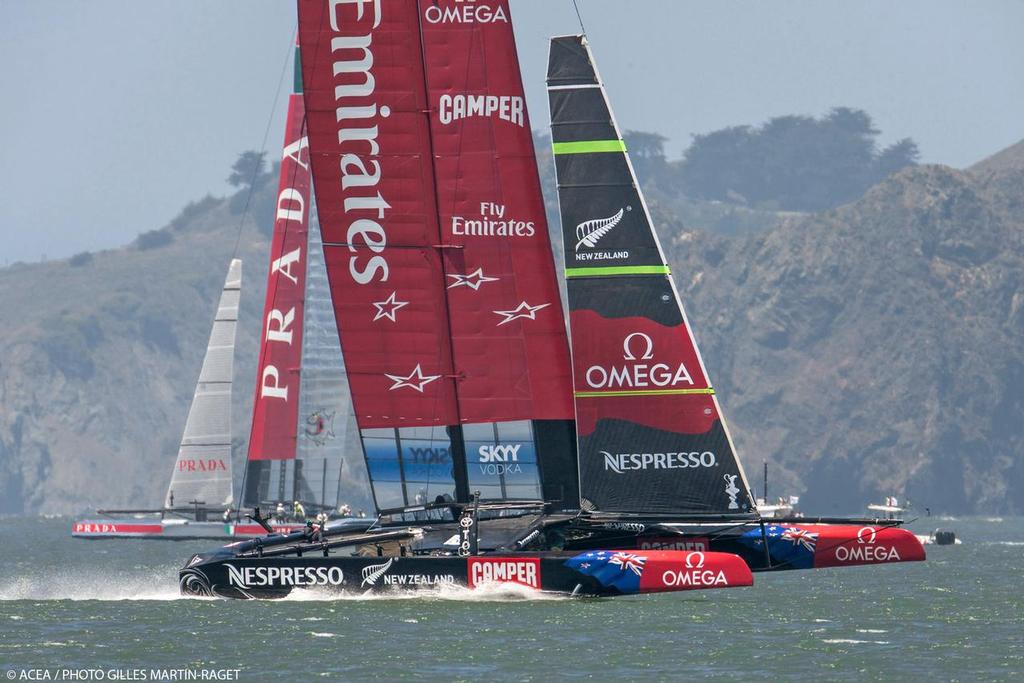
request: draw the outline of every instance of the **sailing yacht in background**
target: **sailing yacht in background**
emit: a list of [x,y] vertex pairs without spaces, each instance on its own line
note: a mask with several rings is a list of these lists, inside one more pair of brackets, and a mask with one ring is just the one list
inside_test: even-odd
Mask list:
[[[242,502],[247,506],[261,505],[273,511],[272,529],[284,533],[303,527],[307,516],[345,517],[371,504],[365,496],[340,497],[358,487],[342,485],[366,480],[359,462],[346,464],[346,453],[359,453],[358,436],[347,401],[348,387],[340,350],[318,225],[313,219],[309,159],[300,75],[296,58],[295,88],[289,96],[264,310],[254,406],[246,464],[242,479]],[[162,509],[99,511],[107,517],[74,523],[73,536],[83,538],[227,538],[263,534],[263,526],[242,520],[233,495],[231,463],[231,409],[234,344],[240,290],[241,262],[234,260],[229,271],[170,486]],[[129,518],[111,517],[130,513],[140,516]]]
[[869,511],[877,513],[882,513],[886,519],[895,519],[907,510],[907,506],[900,506],[897,496],[886,496],[884,504],[868,504],[866,507]]
[[262,533],[262,528],[253,523],[236,524],[231,514],[234,504],[231,453],[231,423],[233,372],[236,334],[241,288],[242,261],[232,259],[218,304],[207,348],[162,509],[98,510],[101,517],[74,522],[71,535],[77,538],[154,538],[158,539],[219,538]]

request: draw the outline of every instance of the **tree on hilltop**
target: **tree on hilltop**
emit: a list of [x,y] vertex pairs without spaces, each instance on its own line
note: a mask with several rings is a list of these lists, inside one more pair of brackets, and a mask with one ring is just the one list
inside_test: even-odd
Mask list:
[[227,180],[229,184],[236,188],[245,187],[256,184],[263,172],[265,164],[265,152],[247,151],[240,154],[238,158],[232,167],[232,171]]
[[695,137],[679,165],[678,176],[686,193],[695,198],[737,202],[779,209],[814,211],[830,208],[857,198],[869,187],[905,166],[915,164],[920,154],[912,139],[906,138],[878,152],[876,141],[879,132],[865,111],[838,106],[821,118],[791,115],[772,118],[760,127],[734,126]]

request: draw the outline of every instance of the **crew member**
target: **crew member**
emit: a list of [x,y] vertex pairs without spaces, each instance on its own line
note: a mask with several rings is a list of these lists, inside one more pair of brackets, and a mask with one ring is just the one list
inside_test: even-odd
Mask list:
[[300,502],[297,499],[293,504],[293,516],[298,520],[305,519],[306,515],[304,508]]

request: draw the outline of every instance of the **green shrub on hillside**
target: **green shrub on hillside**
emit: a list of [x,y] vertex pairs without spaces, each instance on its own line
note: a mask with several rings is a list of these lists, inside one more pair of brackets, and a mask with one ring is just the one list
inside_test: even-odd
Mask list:
[[92,252],[85,251],[76,254],[69,258],[69,265],[73,267],[80,267],[88,264],[92,262],[94,258]]
[[157,229],[142,233],[137,237],[136,245],[139,250],[146,250],[161,247],[170,244],[173,240],[173,235],[167,228]]
[[179,231],[185,229],[193,221],[197,218],[210,211],[222,201],[208,194],[198,201],[191,202],[171,221],[170,226],[173,230]]

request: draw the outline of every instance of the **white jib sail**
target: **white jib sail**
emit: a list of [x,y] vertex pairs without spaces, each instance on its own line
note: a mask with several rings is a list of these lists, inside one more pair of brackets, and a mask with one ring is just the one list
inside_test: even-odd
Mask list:
[[166,507],[183,507],[197,501],[211,507],[228,506],[232,505],[231,428],[233,362],[240,296],[241,274],[241,260],[232,259],[220,298],[206,353],[193,398],[165,502]]

